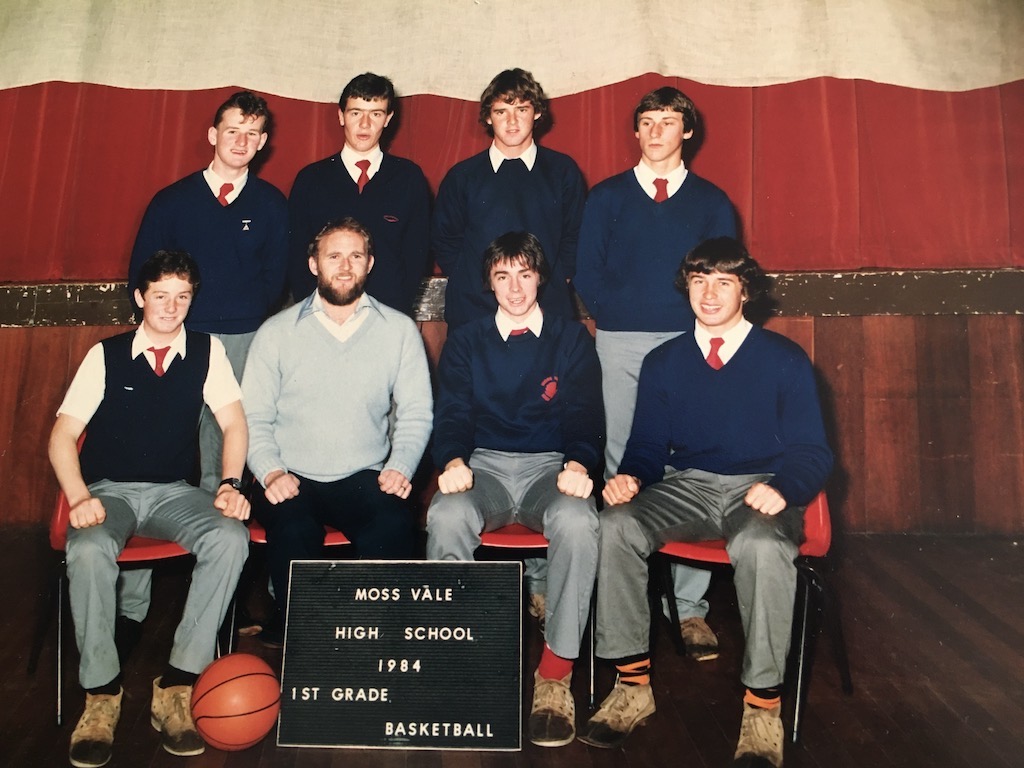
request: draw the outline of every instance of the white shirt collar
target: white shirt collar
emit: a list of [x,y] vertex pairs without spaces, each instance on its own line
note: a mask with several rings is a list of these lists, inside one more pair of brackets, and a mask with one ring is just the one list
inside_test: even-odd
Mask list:
[[[528,170],[532,171],[535,164],[538,150],[536,141],[531,140],[531,145],[517,158],[523,161]],[[502,162],[508,158],[500,152],[493,141],[488,151],[488,154],[493,170],[496,174]]]
[[[139,355],[145,353],[150,365],[155,368],[155,355],[148,351],[149,347],[161,347],[165,345],[158,345],[151,340],[145,330],[144,326],[140,325],[136,331],[131,348],[131,356],[133,360]],[[186,352],[186,333],[183,325],[174,340],[168,345],[170,349],[165,357],[163,366],[166,371],[175,356],[184,359]]]
[[704,329],[699,323],[695,322],[694,337],[704,357],[708,356],[711,348],[710,339],[714,336],[721,336],[723,343],[719,350],[719,356],[723,364],[727,363],[740,347],[752,328],[752,324],[744,317],[732,328],[722,334],[712,333]]
[[526,328],[539,338],[543,327],[543,313],[538,303],[528,316],[520,321],[516,321],[509,317],[499,308],[495,316],[495,322],[499,333],[503,341],[507,341],[513,331]]
[[248,174],[248,167],[238,179],[229,181],[222,178],[217,173],[213,171],[213,162],[203,171],[204,178],[213,193],[215,197],[219,197],[221,186],[226,183],[233,184],[233,189],[225,197],[229,203],[234,201],[239,195],[247,182]]
[[678,167],[665,176],[658,176],[642,159],[634,169],[635,178],[643,190],[652,200],[655,196],[656,190],[654,183],[655,178],[666,178],[668,182],[667,187],[667,193],[669,197],[675,194],[683,184],[688,173],[685,163],[681,163]]
[[345,342],[358,330],[365,321],[369,314],[367,310],[371,307],[369,296],[364,292],[357,301],[354,312],[344,322],[340,324],[331,319],[326,312],[323,300],[318,290],[314,290],[310,311],[329,333],[340,341]]
[[370,161],[370,165],[367,171],[368,178],[372,178],[379,170],[383,159],[384,154],[379,145],[379,144],[367,153],[363,154],[356,151],[346,144],[342,148],[340,155],[341,159],[350,175],[354,181],[358,181],[361,171],[355,164],[357,161],[365,159]]

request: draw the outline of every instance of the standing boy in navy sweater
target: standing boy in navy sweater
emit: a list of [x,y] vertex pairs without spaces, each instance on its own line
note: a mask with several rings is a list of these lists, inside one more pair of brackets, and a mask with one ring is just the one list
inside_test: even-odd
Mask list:
[[585,196],[585,182],[575,162],[568,156],[537,145],[534,132],[548,121],[548,102],[540,84],[524,69],[510,69],[497,74],[481,95],[479,120],[494,140],[488,149],[453,166],[440,185],[434,214],[432,240],[435,258],[448,280],[445,298],[445,318],[450,329],[479,317],[493,315],[496,308],[494,295],[479,283],[481,256],[495,238],[509,231],[528,231],[538,237],[552,272],[540,303],[547,314],[573,318],[573,306],[568,284],[574,275],[577,243]]
[[[692,326],[693,316],[685,300],[671,286],[682,257],[706,238],[736,235],[736,215],[725,193],[686,168],[682,158],[683,142],[692,138],[697,125],[697,112],[692,100],[675,88],[663,87],[644,95],[634,112],[634,129],[642,155],[637,166],[596,185],[587,201],[580,238],[576,288],[597,324],[596,344],[602,367],[607,429],[605,478],[616,475],[632,422],[640,367],[647,352]],[[680,627],[689,655],[696,660],[708,660],[718,657],[718,640],[705,621],[709,603],[703,599],[710,579],[709,571],[676,564],[673,569]]]
[[289,196],[290,251],[289,266],[291,291],[296,303],[306,298],[315,287],[315,279],[308,269],[307,247],[325,224],[351,216],[369,228],[375,245],[375,268],[368,278],[366,289],[375,299],[410,315],[427,265],[429,246],[429,189],[421,169],[412,161],[382,152],[380,143],[385,129],[394,118],[397,102],[394,87],[389,78],[367,72],[353,78],[344,88],[339,99],[338,118],[344,133],[344,145],[340,152],[302,168],[295,180]]
[[[210,165],[159,191],[148,205],[135,241],[129,271],[129,290],[136,289],[141,264],[158,249],[185,250],[198,264],[203,276],[203,292],[197,295],[188,319],[189,328],[214,335],[223,343],[236,379],[241,380],[248,351],[256,330],[281,300],[284,287],[287,252],[287,205],[284,197],[275,186],[249,173],[249,166],[268,140],[271,116],[265,100],[247,91],[234,94],[218,108],[207,137],[215,152]],[[220,479],[221,435],[212,413],[205,408],[200,424],[201,488],[213,491]]]
[[549,583],[544,648],[537,672],[527,735],[534,744],[550,747],[571,743],[575,733],[575,708],[569,685],[587,618],[596,567],[598,526],[591,474],[600,461],[602,426],[599,362],[589,332],[576,321],[542,311],[537,295],[549,272],[539,239],[526,232],[510,232],[496,239],[484,253],[483,278],[495,295],[498,312],[458,327],[449,335],[438,367],[439,389],[433,433],[435,463],[444,469],[427,515],[427,557],[433,560],[472,560],[482,533],[516,522],[543,533],[548,540]]
[[642,365],[634,424],[618,473],[607,482],[603,495],[608,506],[602,514],[596,638],[598,656],[614,660],[618,673],[617,684],[579,736],[586,744],[615,748],[656,709],[650,682],[648,582],[647,557],[669,540],[694,541],[725,538],[746,639],[741,679],[747,688],[735,764],[782,764],[783,728],[780,717],[780,693],[790,641],[796,582],[795,560],[802,535],[804,508],[820,491],[832,467],[832,454],[826,442],[812,366],[802,348],[786,338],[754,326],[742,316],[745,302],[758,298],[765,276],[740,243],[731,238],[717,238],[701,244],[686,257],[674,284],[687,295],[697,323],[649,354]]

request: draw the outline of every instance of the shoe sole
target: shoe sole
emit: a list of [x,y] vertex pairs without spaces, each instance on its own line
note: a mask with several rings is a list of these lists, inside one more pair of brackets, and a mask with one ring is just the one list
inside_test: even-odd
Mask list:
[[[185,750],[175,751],[166,744],[161,741],[161,747],[170,754],[183,757],[200,755],[204,753],[205,749],[205,744],[199,747],[189,750]],[[157,719],[151,717],[151,726],[163,737],[162,727]]]
[[568,738],[557,740],[540,740],[530,739],[531,743],[540,747],[551,748],[565,746],[573,742],[577,737],[574,731]]
[[645,715],[633,723],[631,727],[626,732],[622,733],[620,738],[613,742],[605,743],[589,740],[585,735],[577,735],[577,739],[583,743],[597,748],[608,749],[612,749],[617,748],[622,745],[636,728],[646,725],[649,718],[655,714],[656,710],[652,710],[651,712]]
[[101,763],[91,762],[85,762],[73,759],[69,755],[69,764],[75,768],[101,768],[109,763],[111,758],[109,758],[105,761]]
[[715,650],[711,651],[707,651],[697,650],[693,651],[687,650],[687,656],[697,662],[710,661],[719,658],[719,651]]

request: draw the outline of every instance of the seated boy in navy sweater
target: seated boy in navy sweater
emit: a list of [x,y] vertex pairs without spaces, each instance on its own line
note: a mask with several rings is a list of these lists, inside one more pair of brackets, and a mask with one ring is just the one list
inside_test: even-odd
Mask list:
[[600,461],[603,425],[599,363],[591,336],[580,323],[541,311],[537,294],[550,273],[539,239],[528,232],[509,232],[497,238],[484,252],[483,280],[497,298],[498,312],[457,327],[448,338],[438,368],[439,388],[434,421],[434,460],[443,470],[427,516],[427,557],[434,560],[472,560],[482,533],[516,522],[543,533],[550,543],[544,650],[537,671],[528,734],[534,744],[552,747],[571,743],[575,734],[575,706],[569,687],[587,617],[596,568],[598,524],[591,473]]
[[760,295],[764,274],[738,241],[724,237],[705,241],[686,256],[676,278],[676,287],[687,296],[696,318],[695,327],[650,352],[642,365],[633,428],[617,473],[602,492],[608,506],[601,517],[600,563],[596,637],[598,656],[614,660],[619,676],[614,688],[579,736],[590,745],[615,748],[656,709],[650,683],[648,580],[647,557],[669,540],[695,541],[726,538],[746,640],[741,679],[747,688],[736,765],[761,760],[778,767],[782,762],[783,729],[780,717],[780,692],[790,640],[796,581],[795,559],[802,534],[804,508],[821,489],[832,467],[832,454],[826,442],[812,366],[801,348],[786,338],[754,326],[742,316],[744,304]]

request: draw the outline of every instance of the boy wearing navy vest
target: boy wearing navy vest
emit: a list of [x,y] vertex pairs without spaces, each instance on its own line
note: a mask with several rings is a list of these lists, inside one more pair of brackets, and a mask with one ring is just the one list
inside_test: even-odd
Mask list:
[[439,388],[433,435],[435,465],[444,468],[427,516],[427,557],[433,560],[472,560],[482,532],[518,522],[547,537],[549,568],[544,648],[535,683],[527,737],[540,746],[553,747],[571,743],[575,734],[575,706],[569,687],[589,609],[596,567],[598,525],[591,474],[599,463],[603,429],[599,364],[591,336],[581,323],[540,309],[537,293],[549,274],[540,240],[528,232],[510,232],[496,239],[483,255],[483,276],[496,298],[497,312],[456,328],[448,337],[438,368]]
[[[80,655],[80,683],[86,690],[86,709],[71,738],[69,757],[72,765],[89,768],[108,762],[122,702],[121,671],[114,639],[119,554],[130,536],[147,536],[176,542],[196,556],[190,589],[165,673],[154,681],[151,714],[165,750],[176,755],[197,755],[205,749],[188,712],[192,686],[199,673],[213,660],[215,640],[248,552],[248,536],[241,521],[249,517],[249,503],[240,491],[248,437],[240,390],[221,342],[205,334],[182,328],[199,282],[197,265],[187,254],[161,250],[140,267],[135,298],[144,315],[139,329],[104,340],[90,349],[61,404],[49,441],[49,457],[71,508],[66,550],[70,601]],[[196,428],[204,404],[211,408],[224,435],[222,481],[215,494],[189,485],[197,447]],[[79,454],[76,442],[89,427]]]
[[674,285],[687,296],[696,319],[685,332],[652,351],[643,362],[633,427],[617,474],[606,482],[600,536],[600,561],[596,635],[598,656],[615,661],[617,684],[579,736],[583,742],[600,747],[619,747],[634,728],[655,712],[650,673],[647,557],[668,541],[726,540],[746,640],[741,676],[746,692],[735,765],[781,765],[784,736],[780,713],[780,693],[790,641],[796,583],[795,560],[803,530],[804,507],[820,492],[832,467],[833,456],[826,441],[812,365],[803,350],[791,340],[751,324],[743,315],[743,306],[763,293],[764,274],[739,242],[723,237],[703,242],[685,258]]

